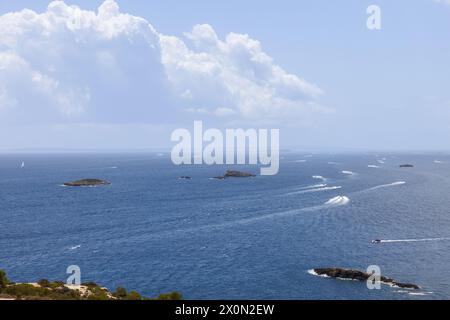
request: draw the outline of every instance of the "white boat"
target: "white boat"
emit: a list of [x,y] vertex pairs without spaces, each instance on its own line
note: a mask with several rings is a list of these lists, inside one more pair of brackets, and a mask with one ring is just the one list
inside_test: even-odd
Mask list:
[[25,163],[26,162],[22,161],[21,166],[21,168],[24,168],[25,167]]

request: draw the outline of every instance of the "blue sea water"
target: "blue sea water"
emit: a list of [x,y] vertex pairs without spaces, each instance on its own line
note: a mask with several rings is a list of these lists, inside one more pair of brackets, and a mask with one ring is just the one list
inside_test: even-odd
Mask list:
[[[0,155],[0,269],[5,269],[10,278],[18,282],[32,282],[38,279],[65,280],[67,266],[80,265],[83,281],[94,281],[111,289],[121,286],[152,296],[169,291],[180,291],[187,299],[450,299],[450,238],[450,211],[450,156],[439,154],[301,154],[287,153],[282,157],[279,175],[241,179],[211,180],[230,168],[259,173],[258,166],[173,166],[168,155],[146,154],[84,154]],[[369,290],[364,283],[323,278],[307,273],[312,268],[337,266],[364,270],[370,265],[378,265],[383,275],[405,282],[415,283],[423,287],[419,292],[405,291],[385,286],[380,290]],[[65,182],[82,178],[102,178],[113,183],[109,186],[90,188],[73,188],[60,186]],[[393,240],[424,239],[429,241],[403,241],[372,244],[373,239]],[[398,168],[401,163],[413,163],[415,168]],[[179,180],[179,176],[191,176],[192,180]],[[338,196],[348,197],[349,203],[343,198],[328,202]],[[23,160],[26,167],[19,168]]]

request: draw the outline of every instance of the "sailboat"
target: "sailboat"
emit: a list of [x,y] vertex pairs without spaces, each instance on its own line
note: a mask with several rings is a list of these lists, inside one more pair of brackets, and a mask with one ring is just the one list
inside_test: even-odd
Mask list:
[[21,166],[21,168],[24,168],[25,167],[25,163],[26,162],[22,161]]

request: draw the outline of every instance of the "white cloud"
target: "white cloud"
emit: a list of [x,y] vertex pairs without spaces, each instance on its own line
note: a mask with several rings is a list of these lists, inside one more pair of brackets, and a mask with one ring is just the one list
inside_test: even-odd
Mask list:
[[57,80],[32,68],[28,62],[13,52],[11,51],[0,52],[0,97],[0,108],[12,109],[20,105],[28,106],[31,110],[28,110],[32,119],[39,115],[39,111],[34,107],[38,104],[47,104],[53,106],[58,106],[60,111],[63,116],[68,116],[79,113],[83,111],[83,103],[89,100],[89,96],[87,93],[75,92],[76,88],[62,88]]
[[318,109],[317,98],[323,93],[319,87],[283,70],[263,50],[260,42],[244,34],[230,33],[222,41],[210,25],[196,25],[183,39],[158,33],[149,22],[140,17],[122,13],[114,0],[107,0],[94,12],[67,5],[61,1],[51,2],[45,12],[40,14],[27,9],[3,15],[0,19],[0,119],[20,121],[126,122],[139,121],[161,121],[173,116],[175,110],[183,109],[213,116],[260,120],[295,119]]
[[322,89],[294,75],[287,72],[273,63],[273,59],[262,50],[260,43],[247,35],[232,33],[228,34],[225,40],[220,40],[210,25],[195,25],[191,32],[184,34],[193,47],[189,47],[184,41],[176,37],[160,35],[162,60],[169,79],[181,96],[185,92],[190,92],[190,99],[194,98],[196,105],[200,104],[206,108],[217,105],[228,106],[233,106],[232,111],[248,119],[269,119],[302,114],[302,112],[317,109],[315,99],[322,94]]
[[224,107],[220,107],[215,109],[199,108],[198,108],[191,107],[186,109],[186,111],[194,114],[201,115],[213,115],[219,117],[226,117],[231,116],[236,114],[236,111],[230,108]]
[[225,117],[235,115],[236,112],[233,109],[224,107],[219,107],[221,108],[217,108],[214,112],[214,114],[220,117]]
[[433,0],[437,3],[443,4],[447,5],[450,5],[450,0]]
[[151,119],[150,101],[158,103],[164,101],[161,95],[165,75],[160,60],[159,38],[157,33],[145,19],[120,13],[117,4],[110,0],[104,2],[99,8],[97,13],[70,6],[61,1],[54,1],[49,4],[46,12],[39,14],[29,10],[6,14],[0,17],[0,68],[4,70],[0,75],[0,92],[10,100],[17,102],[8,108],[8,113],[0,115],[0,120],[24,122],[32,120],[36,122],[79,121],[118,122],[135,120],[143,116]]

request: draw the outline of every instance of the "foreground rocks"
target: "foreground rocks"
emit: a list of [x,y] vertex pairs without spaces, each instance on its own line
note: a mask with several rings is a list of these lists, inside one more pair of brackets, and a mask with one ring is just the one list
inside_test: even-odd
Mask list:
[[93,282],[84,283],[79,286],[69,285],[61,281],[49,281],[45,279],[39,281],[35,283],[15,283],[10,281],[3,270],[0,270],[0,300],[182,300],[182,295],[177,292],[173,292],[165,294],[161,294],[155,298],[149,298],[141,296],[137,291],[127,291],[124,287],[119,287],[113,292]]
[[104,185],[110,185],[111,183],[107,181],[98,179],[83,179],[81,180],[74,181],[70,182],[67,182],[63,184],[64,186],[77,187],[99,186]]
[[[367,281],[371,275],[371,274],[357,270],[338,268],[316,268],[318,269],[313,269],[314,273],[320,276],[327,276],[333,278],[352,280],[363,281]],[[414,284],[398,282],[390,278],[385,277],[381,275],[381,282],[390,285],[401,288],[408,289],[420,289],[420,287]]]

